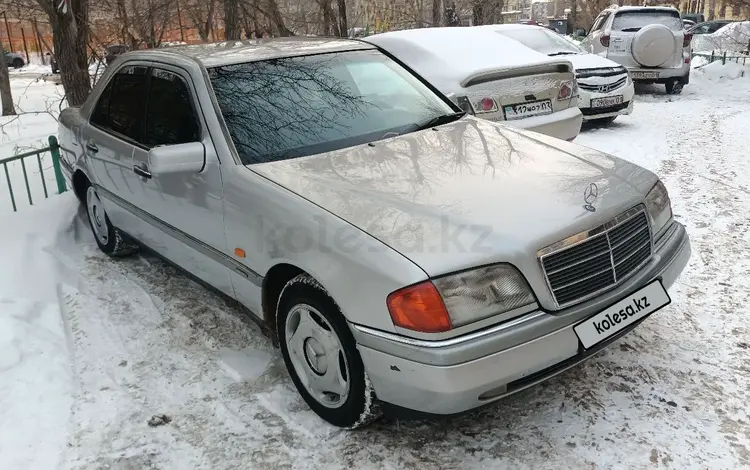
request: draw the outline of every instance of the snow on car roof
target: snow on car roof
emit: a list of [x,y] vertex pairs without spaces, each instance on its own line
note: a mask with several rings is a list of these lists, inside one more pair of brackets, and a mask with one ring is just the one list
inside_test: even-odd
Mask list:
[[516,41],[498,34],[491,30],[472,27],[446,27],[442,28],[428,28],[389,32],[366,37],[363,40],[381,47],[410,66],[444,92],[454,91],[467,77],[485,73],[503,71],[525,66],[544,64],[569,64],[566,60],[552,59],[527,47]]

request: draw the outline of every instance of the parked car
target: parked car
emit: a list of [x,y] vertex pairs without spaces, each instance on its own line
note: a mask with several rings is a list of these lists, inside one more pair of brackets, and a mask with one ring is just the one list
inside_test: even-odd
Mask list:
[[714,20],[695,24],[688,32],[691,34],[695,35],[710,34],[715,32],[724,26],[733,22],[732,20]]
[[678,94],[689,81],[690,73],[691,50],[690,46],[692,35],[685,31],[678,10],[672,7],[619,7],[615,5],[604,10],[597,17],[591,29],[581,45],[586,51],[608,58],[628,68],[632,78],[635,82],[664,84],[668,94]]
[[25,63],[24,57],[20,54],[12,52],[4,51],[4,54],[7,67],[12,67],[17,69],[23,67]]
[[634,87],[626,68],[606,58],[588,53],[553,31],[541,27],[511,24],[482,26],[478,27],[489,29],[517,41],[538,52],[552,57],[563,56],[574,66],[580,96],[579,105],[584,120],[603,122],[611,122],[619,115],[631,114],[633,109]]
[[679,16],[684,20],[686,20],[691,21],[696,24],[705,22],[706,20],[704,15],[699,13],[683,13]]
[[732,22],[720,28],[712,33],[698,35],[693,42],[693,50],[697,52],[716,52],[743,53],[747,54],[750,50],[750,21],[742,21],[740,22]]
[[131,50],[128,46],[120,44],[110,45],[105,48],[105,61],[108,66],[120,55]]
[[421,75],[442,92],[448,95],[466,111],[489,120],[511,122],[516,126],[566,140],[573,140],[580,131],[582,115],[578,107],[578,89],[572,65],[566,57],[549,57],[531,50],[519,43],[484,29],[447,27],[417,29],[391,32],[369,36],[362,40],[384,49]]
[[683,28],[688,30],[695,26],[696,24],[695,22],[691,20],[684,19],[682,20],[683,26]]
[[490,403],[555,375],[592,356],[670,302],[667,292],[689,260],[690,242],[684,227],[673,218],[667,190],[655,174],[630,162],[554,138],[467,115],[431,85],[372,44],[352,40],[300,37],[155,49],[128,53],[106,70],[83,106],[64,109],[59,122],[63,169],[75,193],[85,205],[95,242],[107,255],[124,256],[143,244],[242,305],[277,338],[291,379],[307,404],[322,418],[337,426],[358,427],[377,417],[376,409],[449,415]]

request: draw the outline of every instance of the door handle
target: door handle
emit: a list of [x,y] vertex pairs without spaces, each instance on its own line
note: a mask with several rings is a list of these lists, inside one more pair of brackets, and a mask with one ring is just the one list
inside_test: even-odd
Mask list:
[[144,178],[150,179],[152,176],[151,174],[144,165],[134,165],[133,168],[133,172],[138,175]]
[[98,152],[98,148],[94,142],[89,140],[86,146],[87,150],[91,151],[92,153],[96,153]]

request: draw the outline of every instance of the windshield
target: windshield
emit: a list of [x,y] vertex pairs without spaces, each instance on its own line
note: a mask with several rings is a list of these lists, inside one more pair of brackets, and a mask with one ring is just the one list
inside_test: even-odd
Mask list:
[[209,74],[218,103],[232,139],[242,161],[246,165],[294,158],[336,150],[418,130],[425,122],[442,115],[455,113],[450,106],[406,70],[378,51],[366,50],[275,59],[210,68]]
[[684,28],[681,18],[677,12],[646,10],[637,10],[635,11],[621,12],[617,13],[613,21],[612,29],[619,31],[637,31],[643,27],[652,24],[661,24],[668,27],[673,30],[678,31]]
[[516,29],[504,30],[500,33],[525,45],[525,46],[544,54],[563,54],[567,53],[574,54],[578,54],[583,53],[577,46],[556,33],[542,28],[524,28],[522,29]]

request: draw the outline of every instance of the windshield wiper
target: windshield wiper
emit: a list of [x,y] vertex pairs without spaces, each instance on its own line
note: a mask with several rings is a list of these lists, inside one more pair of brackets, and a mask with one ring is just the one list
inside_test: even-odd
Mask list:
[[619,31],[626,32],[636,32],[640,30],[642,28],[640,27],[631,27],[627,28],[624,28]]
[[548,56],[571,55],[576,55],[579,53],[567,51],[561,51],[559,52],[549,53]]
[[422,123],[416,124],[417,130],[421,130],[445,124],[455,121],[465,116],[466,112],[456,112],[442,115],[432,118]]

